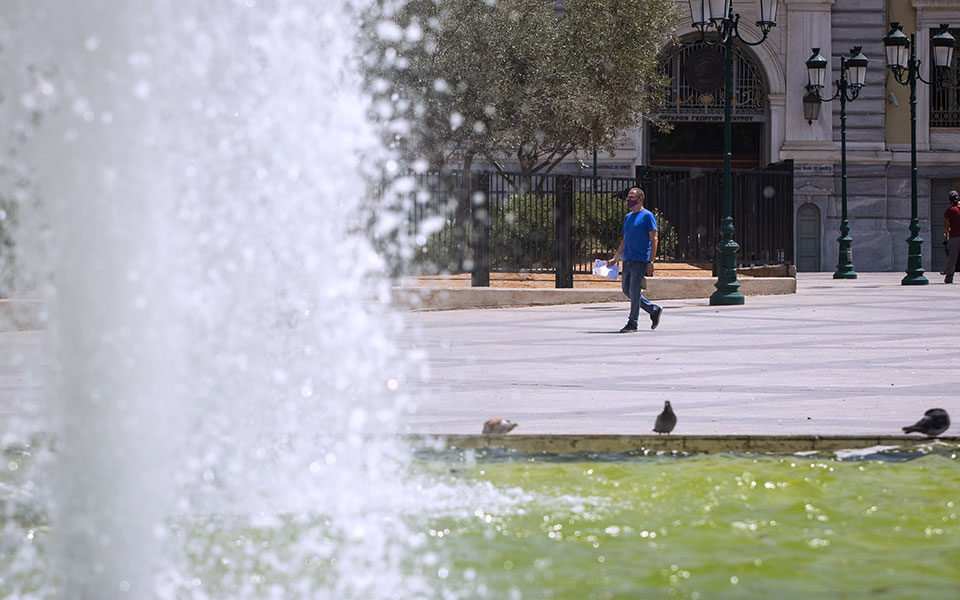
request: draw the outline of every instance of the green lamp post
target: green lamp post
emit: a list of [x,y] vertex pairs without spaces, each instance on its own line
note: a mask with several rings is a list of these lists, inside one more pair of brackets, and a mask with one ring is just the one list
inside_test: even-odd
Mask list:
[[[916,86],[918,81],[928,84],[932,83],[923,79],[919,72],[920,62],[916,57],[915,36],[913,32],[907,39],[899,22],[892,22],[890,32],[883,38],[886,54],[887,65],[898,84],[909,86],[910,92],[911,145],[911,209],[910,236],[907,240],[908,248],[906,275],[901,281],[901,285],[926,285],[929,281],[923,274],[921,250],[923,241],[919,234],[920,230],[917,205],[916,108]],[[949,69],[956,40],[948,31],[949,25],[941,24],[937,34],[931,40],[935,69]],[[945,83],[945,78],[940,78],[941,83]]]
[[846,136],[846,103],[856,100],[865,82],[868,59],[861,53],[862,47],[851,48],[850,56],[840,56],[840,77],[836,83],[837,91],[832,97],[825,99],[820,96],[820,91],[824,86],[828,60],[819,54],[819,48],[813,48],[811,58],[806,61],[808,76],[807,94],[803,98],[804,117],[811,123],[819,117],[821,103],[840,98],[841,150],[841,217],[837,271],[833,274],[833,279],[856,279],[857,275],[853,266],[847,207]]
[[710,305],[744,305],[744,296],[739,290],[739,283],[737,279],[737,252],[740,246],[733,240],[734,228],[732,213],[732,114],[733,92],[733,42],[735,38],[746,46],[755,46],[764,42],[772,28],[776,26],[778,0],[757,0],[757,25],[763,34],[759,40],[751,42],[744,39],[739,30],[740,15],[734,13],[732,0],[689,0],[692,26],[700,31],[701,39],[706,40],[706,32],[714,28],[718,37],[714,43],[724,47],[725,96],[724,111],[724,135],[722,217],[720,226],[721,238],[717,245],[718,259],[718,277],[715,291],[710,298]]

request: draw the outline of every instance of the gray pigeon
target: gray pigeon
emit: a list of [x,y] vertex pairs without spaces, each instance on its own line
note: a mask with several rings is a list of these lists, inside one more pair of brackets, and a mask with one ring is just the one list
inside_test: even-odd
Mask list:
[[937,436],[945,432],[950,427],[950,420],[946,410],[939,408],[934,408],[926,411],[923,418],[913,425],[902,428],[904,433],[919,432],[931,437]]
[[491,418],[484,423],[482,434],[506,434],[513,430],[518,424],[505,419],[497,418]]
[[657,416],[653,431],[657,433],[668,434],[673,430],[676,425],[677,419],[676,415],[673,411],[669,401],[665,401],[663,411]]

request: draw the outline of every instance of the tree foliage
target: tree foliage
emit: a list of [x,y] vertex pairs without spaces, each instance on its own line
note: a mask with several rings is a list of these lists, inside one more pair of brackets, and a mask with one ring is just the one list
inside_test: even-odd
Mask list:
[[664,81],[657,68],[657,53],[670,39],[677,16],[674,0],[379,0],[366,18],[366,77],[375,101],[376,118],[382,121],[391,143],[409,159],[419,159],[434,168],[445,168],[480,157],[502,170],[505,160],[515,161],[525,174],[549,172],[578,148],[612,150],[615,134],[631,127],[662,102]]

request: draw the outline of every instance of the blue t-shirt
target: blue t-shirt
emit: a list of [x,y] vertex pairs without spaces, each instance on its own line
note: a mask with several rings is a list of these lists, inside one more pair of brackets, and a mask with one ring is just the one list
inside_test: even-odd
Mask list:
[[655,215],[645,208],[638,212],[629,212],[625,217],[623,227],[624,249],[623,256],[624,260],[649,262],[650,258],[651,242],[649,232],[658,230]]

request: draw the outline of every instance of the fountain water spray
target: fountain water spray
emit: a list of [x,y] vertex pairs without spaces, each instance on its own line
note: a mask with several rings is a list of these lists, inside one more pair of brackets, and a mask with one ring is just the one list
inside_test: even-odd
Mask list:
[[[353,54],[357,15],[366,2],[213,0],[189,6],[165,0],[141,3],[101,0],[75,5],[50,1],[22,2],[2,9],[6,67],[22,89],[2,106],[17,134],[10,153],[21,170],[4,184],[18,217],[16,253],[5,257],[10,292],[43,289],[47,299],[52,370],[50,429],[56,433],[52,519],[57,585],[67,597],[210,597],[375,597],[419,590],[404,546],[412,542],[392,503],[407,495],[401,471],[404,450],[391,438],[409,401],[403,389],[412,363],[391,341],[403,323],[391,310],[383,260],[365,234],[379,210],[367,199],[369,177],[380,173],[386,157],[368,123]],[[248,545],[240,550],[199,531],[212,521],[227,522]],[[265,542],[250,542],[264,526],[291,538],[289,562]],[[221,572],[220,588],[207,581]]]

